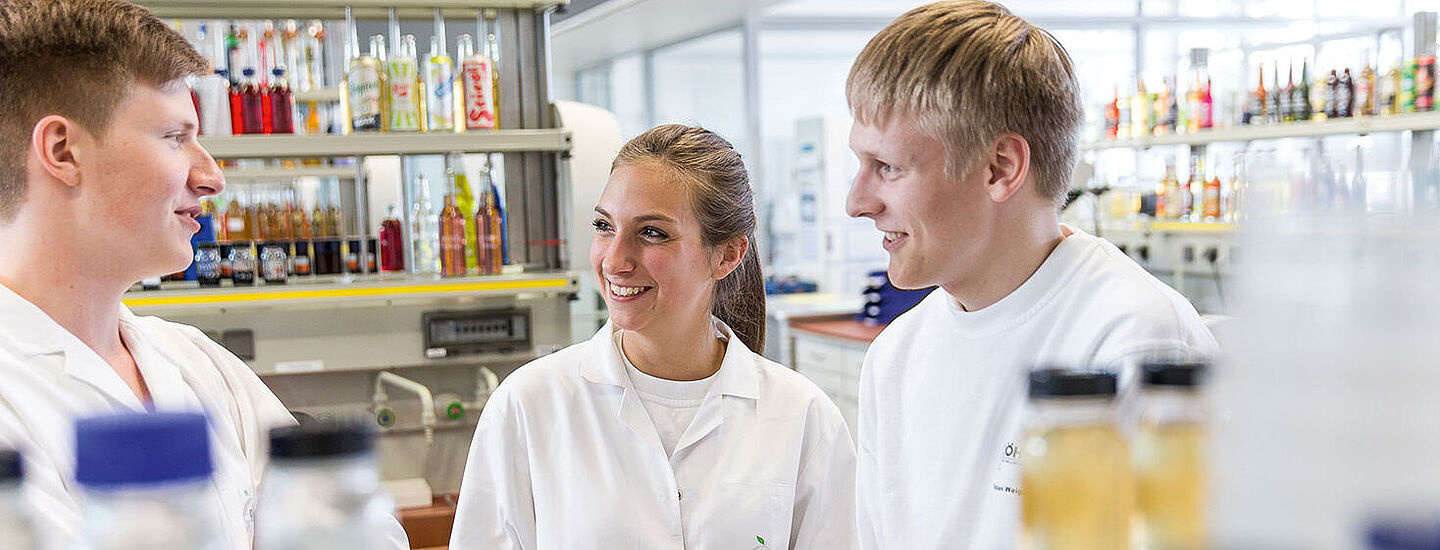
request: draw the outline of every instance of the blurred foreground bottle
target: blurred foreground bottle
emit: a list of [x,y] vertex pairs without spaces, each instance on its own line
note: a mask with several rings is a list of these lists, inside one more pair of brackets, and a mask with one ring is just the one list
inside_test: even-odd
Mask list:
[[388,548],[387,527],[393,523],[394,504],[382,488],[373,452],[373,434],[366,425],[356,422],[283,427],[270,432],[270,463],[258,493],[255,548],[259,550],[359,550]]
[[1133,483],[1128,447],[1116,428],[1114,401],[1117,389],[1116,375],[1106,372],[1078,372],[1049,369],[1032,372],[1028,381],[1032,417],[1022,449],[1022,547],[1031,550],[1125,550],[1131,548],[1132,519],[1134,514]]
[[1133,451],[1137,491],[1136,507],[1142,530],[1142,548],[1149,550],[1197,550],[1206,548],[1206,522],[1204,518],[1207,479],[1205,456],[1207,418],[1201,392],[1207,367],[1198,363],[1157,362],[1144,365],[1142,377],[1141,414]]
[[218,550],[235,546],[222,535],[217,502],[211,480],[212,466],[206,418],[199,413],[129,413],[83,419],[76,422],[76,479],[86,496],[81,540],[76,548],[88,550],[133,550],[178,549]]

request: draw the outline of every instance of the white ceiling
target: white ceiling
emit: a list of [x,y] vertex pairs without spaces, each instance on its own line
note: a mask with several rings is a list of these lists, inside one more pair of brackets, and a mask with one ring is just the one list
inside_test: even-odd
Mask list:
[[750,15],[759,15],[768,7],[778,4],[784,0],[610,0],[556,23],[551,27],[553,74],[561,74],[592,66],[612,57],[662,46],[717,30],[738,26]]

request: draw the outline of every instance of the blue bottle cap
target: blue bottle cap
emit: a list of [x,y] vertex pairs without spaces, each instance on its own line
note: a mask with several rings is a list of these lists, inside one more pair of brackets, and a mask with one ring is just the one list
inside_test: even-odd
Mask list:
[[122,485],[158,483],[205,478],[211,475],[213,469],[206,420],[201,413],[126,413],[81,419],[76,422],[76,480],[84,486],[98,488]]

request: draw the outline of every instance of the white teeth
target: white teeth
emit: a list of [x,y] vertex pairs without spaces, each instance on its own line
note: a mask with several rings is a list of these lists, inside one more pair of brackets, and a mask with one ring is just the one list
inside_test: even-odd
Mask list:
[[648,289],[648,287],[626,287],[620,286],[610,283],[609,286],[612,293],[618,296],[627,297],[638,294]]
[[896,240],[900,238],[903,234],[896,232],[891,232],[887,231],[882,233],[884,233],[884,237],[888,240]]

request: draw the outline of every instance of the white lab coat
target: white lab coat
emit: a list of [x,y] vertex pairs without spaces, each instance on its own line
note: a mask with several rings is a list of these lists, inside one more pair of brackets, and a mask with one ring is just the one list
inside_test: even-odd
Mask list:
[[[0,446],[20,449],[25,460],[25,494],[31,505],[44,548],[64,548],[79,535],[83,519],[81,490],[74,481],[74,418],[101,414],[146,411],[146,407],[102,358],[37,307],[0,284]],[[138,317],[121,305],[120,320],[121,336],[134,358],[150,392],[155,411],[205,411],[209,419],[214,470],[213,483],[227,548],[251,548],[256,490],[267,461],[268,430],[296,423],[293,417],[247,365],[193,327],[150,317]],[[408,548],[397,521],[393,548]]]
[[592,339],[527,364],[510,375],[491,396],[481,416],[466,466],[451,544],[453,549],[662,549],[847,549],[856,547],[853,443],[837,407],[809,380],[748,350],[723,323],[716,322],[729,339],[720,370],[671,458],[663,448],[656,429],[631,382],[607,324]]

